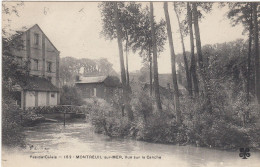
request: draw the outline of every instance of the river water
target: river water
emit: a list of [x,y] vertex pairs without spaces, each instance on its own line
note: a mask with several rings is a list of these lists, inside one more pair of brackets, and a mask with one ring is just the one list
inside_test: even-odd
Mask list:
[[155,166],[162,167],[166,166],[195,167],[235,167],[240,166],[247,167],[260,167],[260,152],[251,152],[251,156],[247,159],[243,159],[238,156],[239,152],[237,151],[224,151],[207,148],[196,147],[192,146],[181,146],[160,144],[150,143],[128,139],[112,139],[107,136],[95,133],[90,123],[81,121],[82,122],[73,122],[67,123],[65,128],[61,122],[55,123],[45,123],[32,127],[27,127],[25,131],[27,148],[18,150],[3,148],[2,159],[2,165],[5,167],[13,166],[17,167],[22,166],[31,166],[35,167],[40,166],[76,166],[114,166]]

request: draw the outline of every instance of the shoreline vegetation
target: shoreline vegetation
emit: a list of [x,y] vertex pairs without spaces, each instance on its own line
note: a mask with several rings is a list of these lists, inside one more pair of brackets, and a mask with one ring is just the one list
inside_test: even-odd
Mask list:
[[[225,114],[221,115],[214,113],[209,114],[203,110],[203,101],[197,102],[197,106],[192,108],[184,114],[183,123],[182,125],[178,125],[175,120],[175,113],[171,113],[168,111],[164,110],[160,113],[157,112],[153,113],[149,110],[152,106],[150,96],[145,96],[146,92],[141,92],[139,97],[134,98],[131,102],[134,113],[134,121],[130,121],[127,117],[123,116],[119,106],[114,105],[114,106],[101,99],[94,100],[94,103],[87,104],[89,106],[90,119],[92,124],[95,128],[95,132],[104,134],[113,138],[129,138],[148,142],[166,144],[173,144],[182,146],[187,145],[192,145],[200,147],[205,147],[224,150],[236,150],[242,147],[248,147],[258,151],[260,145],[259,138],[259,126],[255,126],[251,125],[244,127],[241,124],[239,118],[232,118],[232,114]],[[254,111],[257,112],[257,106],[251,106]],[[181,106],[182,111],[187,106]],[[201,110],[200,113],[193,111],[195,110]],[[192,101],[186,104],[192,105]],[[185,99],[181,99],[182,102]]]

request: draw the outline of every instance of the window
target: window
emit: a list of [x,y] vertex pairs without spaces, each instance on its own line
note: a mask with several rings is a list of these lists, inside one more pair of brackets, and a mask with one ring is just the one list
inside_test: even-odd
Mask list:
[[47,62],[47,72],[51,72],[52,70],[52,63],[51,62]]
[[36,59],[34,59],[34,66],[35,64],[34,68],[35,70],[39,70],[39,61]]
[[34,36],[34,43],[35,45],[39,45],[39,34],[35,33]]
[[55,96],[55,94],[53,93],[51,93],[51,97],[54,98]]

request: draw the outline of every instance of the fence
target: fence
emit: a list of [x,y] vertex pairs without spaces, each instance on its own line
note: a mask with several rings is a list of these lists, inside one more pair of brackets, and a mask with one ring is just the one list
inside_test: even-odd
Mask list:
[[86,107],[82,106],[66,105],[58,105],[56,106],[44,106],[30,107],[25,110],[25,111],[30,112],[32,112],[38,114],[47,114],[58,113],[75,114],[86,114],[87,110],[86,111]]

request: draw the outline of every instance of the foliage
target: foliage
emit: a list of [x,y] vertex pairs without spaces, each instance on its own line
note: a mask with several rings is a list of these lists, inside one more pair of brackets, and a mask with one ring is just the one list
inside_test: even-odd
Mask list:
[[[118,9],[119,27],[120,25],[122,39],[125,40],[128,38],[128,34],[129,35],[131,39],[131,36],[135,30],[140,21],[140,9],[141,5],[133,2],[118,2]],[[103,26],[103,29],[101,33],[106,39],[112,40],[116,38],[117,37],[116,30],[114,12],[114,7],[113,9],[114,2],[103,2],[99,4],[99,8],[101,9],[101,13]]]
[[13,98],[4,97],[2,103],[2,144],[6,146],[14,147],[18,146],[23,147],[25,146],[25,137],[22,132],[23,128],[21,124],[20,117],[21,110],[18,107],[15,103],[15,101],[11,99]]
[[63,86],[61,91],[60,100],[61,105],[80,105],[84,104],[82,97],[80,93],[77,89],[76,87],[68,86],[64,85],[66,86]]
[[[227,43],[211,45],[207,45],[203,47],[203,52],[205,56],[205,61],[207,65],[207,69],[210,73],[211,83],[216,86],[222,83],[230,83],[225,85],[229,87],[229,89],[233,89],[233,97],[237,95],[236,92],[239,92],[241,90],[245,90],[245,85],[247,74],[247,41],[241,40],[243,39],[238,39],[238,40]],[[250,91],[253,95],[254,89],[254,85],[250,85],[251,89]],[[251,74],[251,80],[254,81],[254,74]],[[255,68],[252,64],[252,70]],[[251,84],[254,84],[253,81]]]
[[143,119],[144,122],[146,122],[148,118],[152,113],[152,111],[153,103],[152,103],[154,99],[150,98],[152,97],[147,96],[146,92],[144,90],[139,92],[138,92],[136,96],[132,98],[131,103],[131,105],[133,109],[135,117],[139,117]]
[[22,3],[10,3],[10,5],[7,3],[2,3],[2,9],[3,7],[2,14],[4,15],[3,20],[2,35],[3,33],[2,42],[2,86],[3,95],[2,98],[2,141],[3,145],[14,147],[19,146],[25,146],[24,142],[25,138],[22,132],[23,129],[22,124],[20,117],[21,111],[14,101],[13,92],[13,86],[19,81],[27,76],[27,71],[29,63],[27,60],[24,64],[22,64],[16,60],[15,56],[14,51],[18,51],[24,48],[24,42],[19,37],[21,34],[21,32],[15,31],[11,36],[10,33],[12,31],[9,26],[12,20],[10,20],[8,16],[12,17],[14,13],[14,15],[19,16],[18,8],[24,4]]
[[118,137],[122,137],[127,135],[129,131],[129,123],[126,117],[121,117],[121,113],[120,110],[115,110],[115,108],[104,100],[100,99],[94,99],[94,101],[89,102],[88,101],[87,106],[89,106],[90,116],[91,122],[94,126],[97,133],[103,133],[109,136]]
[[212,147],[226,149],[236,149],[240,147],[259,147],[260,140],[259,136],[260,124],[260,114],[258,111],[258,106],[252,102],[249,106],[245,101],[245,95],[242,90],[234,98],[233,94],[233,90],[226,85],[227,83],[222,83],[219,87],[213,88],[216,89],[212,100],[213,102],[212,112],[210,114],[206,101],[202,96],[192,100],[189,96],[184,94],[180,99],[181,109],[183,117],[182,124],[178,125],[175,120],[175,112],[163,109],[163,112],[158,112],[154,104],[154,97],[150,97],[148,92],[142,91],[135,92],[132,96],[130,105],[131,104],[134,114],[134,121],[130,122],[126,117],[122,117],[120,108],[114,108],[113,106],[103,102],[95,102],[90,109],[92,114],[91,119],[94,126],[99,133],[103,133],[112,137],[130,137],[136,139],[150,142],[180,144],[183,145],[190,144],[205,147]]
[[[149,18],[149,8],[147,7],[141,11],[140,16],[140,20],[139,25],[135,27],[134,34],[131,36],[134,37],[130,40],[130,44],[132,47],[133,52],[135,52],[139,50],[139,54],[143,59],[144,62],[150,60],[150,56],[152,52],[152,46],[151,28]],[[164,45],[166,41],[166,34],[165,30],[166,26],[166,22],[164,20],[160,20],[160,22],[158,23],[154,22],[157,49],[158,53],[161,53],[164,49]]]
[[[141,9],[141,4],[136,3],[132,2],[118,2],[118,7],[119,5],[118,12],[119,22],[121,29],[121,35],[123,40],[128,40],[130,46],[134,52],[139,51],[140,56],[143,57],[143,61],[149,61],[152,48],[151,30],[150,26],[149,17],[149,8]],[[116,35],[116,31],[114,15],[113,2],[103,2],[98,5],[100,6],[103,24],[103,31],[100,33],[107,39],[112,40],[117,37]],[[155,23],[155,31],[156,35],[158,52],[161,53],[164,49],[164,45],[166,41],[165,24],[166,24],[164,20],[162,20],[158,23]]]
[[113,68],[113,66],[107,59],[103,58],[95,60],[86,58],[78,59],[71,57],[64,57],[66,58],[61,58],[60,63],[60,74],[62,85],[73,85],[74,82],[77,75],[87,76],[104,75],[112,75],[116,76],[117,74]]
[[[229,10],[227,13],[227,17],[230,19],[232,26],[237,26],[235,25],[242,24],[244,28],[243,34],[249,31],[250,25],[250,23],[252,20],[251,16],[252,18],[253,6],[253,2],[242,2],[244,3],[238,2],[230,2],[226,4],[221,5],[223,6],[222,7],[226,5],[228,6]],[[258,18],[260,14],[259,10],[260,12],[260,7],[258,9]]]
[[9,37],[12,30],[10,29],[10,25],[12,22],[12,17],[19,17],[19,11],[24,4],[24,2],[11,2],[13,3],[7,2],[3,2],[2,5],[2,36],[6,38],[8,35]]
[[145,62],[141,68],[139,73],[141,74],[138,76],[138,81],[143,82],[144,83],[149,81],[150,73],[150,66],[148,62]]
[[23,42],[19,37],[20,33],[18,32],[16,32],[12,37],[8,38],[2,38],[3,49],[2,58],[2,64],[3,76],[2,76],[4,88],[10,87],[18,81],[25,77],[27,74],[26,72],[28,68],[29,63],[27,60],[25,63],[21,64],[16,58],[14,54],[14,50],[19,51],[23,49],[24,47]]

